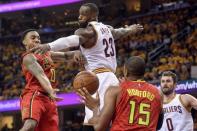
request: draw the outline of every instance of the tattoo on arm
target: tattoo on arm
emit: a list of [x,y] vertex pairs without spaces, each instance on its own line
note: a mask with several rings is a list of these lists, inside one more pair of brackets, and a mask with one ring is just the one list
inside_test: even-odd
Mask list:
[[35,76],[45,91],[50,94],[53,90],[50,82],[48,78],[45,74],[44,71],[40,65],[37,61],[35,57],[31,54],[27,55],[23,58],[23,63],[27,69],[28,70],[30,71],[33,76]]
[[39,74],[45,73],[44,72],[42,68],[37,62],[36,58],[32,55],[28,55],[30,56],[25,57],[23,61],[23,62],[25,66],[33,75],[37,76]]
[[96,41],[96,37],[97,39],[96,34],[97,36],[96,32],[92,26],[88,26],[87,28],[83,29],[79,29],[75,31],[75,35],[78,35],[79,37],[79,41],[80,45],[81,45],[85,48],[89,48],[93,46],[94,46],[94,45]]
[[68,60],[70,56],[69,57],[68,53],[64,53],[64,56],[65,60]]

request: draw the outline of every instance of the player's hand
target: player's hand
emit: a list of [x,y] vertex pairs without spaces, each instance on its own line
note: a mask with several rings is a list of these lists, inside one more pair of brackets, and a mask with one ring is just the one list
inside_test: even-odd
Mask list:
[[80,65],[78,66],[84,67],[84,66],[87,62],[86,58],[82,55],[81,51],[75,51],[74,56],[74,61]]
[[47,44],[39,44],[39,45],[29,50],[31,51],[29,52],[33,52],[37,54],[43,54],[47,52],[48,51],[50,51],[50,46]]
[[123,82],[126,81],[125,77],[120,77],[119,80],[121,84]]
[[62,98],[57,96],[56,93],[60,90],[58,89],[54,89],[50,92],[52,93],[49,93],[49,97],[53,100],[59,102],[57,101],[62,101],[64,99]]
[[99,117],[98,116],[94,116],[88,120],[88,124],[93,125],[97,124],[99,119]]
[[125,25],[125,28],[129,30],[131,33],[135,33],[140,32],[144,29],[142,25],[138,24],[134,24],[129,26],[127,25]]
[[82,100],[82,103],[83,101],[85,105],[96,114],[97,114],[99,110],[100,102],[99,94],[97,92],[96,97],[97,98],[93,98],[89,93],[85,87],[82,88],[77,90],[77,94],[80,95],[80,96]]

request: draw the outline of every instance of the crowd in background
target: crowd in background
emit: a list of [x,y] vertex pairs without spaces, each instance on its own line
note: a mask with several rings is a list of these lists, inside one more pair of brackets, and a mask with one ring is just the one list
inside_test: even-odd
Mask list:
[[[158,83],[160,74],[166,70],[171,70],[177,74],[180,81],[191,79],[191,65],[197,65],[197,30],[191,25],[192,21],[197,21],[197,10],[194,8],[184,8],[184,9],[169,11],[157,14],[133,18],[122,18],[122,12],[117,12],[121,14],[109,16],[103,15],[100,20],[115,27],[122,27],[126,25],[137,23],[144,25],[144,30],[140,33],[133,35],[122,37],[120,40],[116,41],[116,47],[118,67],[116,73],[118,77],[123,76],[123,65],[126,58],[136,55],[143,57],[146,61],[146,67],[145,80],[154,83]],[[2,27],[0,31],[0,35],[6,39],[0,39],[0,71],[0,100],[5,100],[19,97],[25,84],[25,80],[21,70],[21,55],[25,50],[24,46],[20,43],[20,38],[16,36],[26,29],[29,28],[36,28],[41,34],[41,39],[43,43],[52,41],[58,38],[72,34],[77,27],[75,23],[78,11],[67,10],[67,11],[63,13],[51,12],[51,14],[43,14],[40,12],[27,12],[27,14],[23,14],[20,19],[12,18],[2,19]],[[58,83],[58,87],[61,92],[72,92],[72,82],[75,75],[81,70],[77,64],[72,61],[67,61],[69,62],[56,63],[57,70],[56,73]],[[75,110],[71,109],[69,114],[64,114],[65,119],[63,123],[60,123],[61,130],[74,131],[80,131],[81,129],[84,115],[84,111],[80,110]],[[165,43],[167,44],[163,47],[167,48],[154,58],[150,60],[150,53],[161,46]],[[192,29],[190,33],[178,38],[177,35],[188,27]],[[197,119],[194,119],[195,123],[195,129],[197,129]],[[9,130],[16,130],[14,129],[9,129],[6,126],[2,129]],[[102,0],[106,3],[112,0]],[[66,21],[69,17],[72,22]],[[24,0],[15,0],[19,2]],[[170,1],[168,0],[159,0],[162,1]]]
[[[155,15],[147,16],[138,18],[134,20],[127,19],[123,21],[121,21],[115,26],[119,27],[128,24],[139,23],[144,26],[144,31],[138,34],[124,37],[117,41],[116,40],[116,45],[118,65],[117,72],[116,71],[117,76],[122,76],[122,69],[124,61],[127,57],[137,55],[142,57],[146,60],[147,64],[145,78],[145,80],[154,82],[158,82],[159,75],[164,71],[169,69],[177,73],[179,80],[185,80],[190,79],[190,71],[191,65],[197,65],[197,30],[195,30],[187,36],[179,40],[172,37],[181,31],[181,30],[190,25],[188,21],[196,18],[196,11],[192,13],[190,9],[183,9],[181,10],[172,11]],[[0,59],[0,67],[1,71],[0,76],[0,99],[7,99],[14,98],[19,96],[25,83],[23,75],[21,71],[21,55],[25,50],[21,43],[18,39],[9,39],[3,41],[0,45],[0,55],[2,56]],[[79,72],[79,68],[76,63],[72,62],[65,63],[57,63],[57,75],[58,86],[62,92],[67,92],[71,91],[72,81],[75,75]],[[148,54],[163,43],[169,39],[171,37],[171,41],[165,54],[157,56],[156,59],[150,60]],[[41,39],[44,41],[51,41],[58,38],[62,36],[68,35],[72,33],[58,32],[56,34],[50,33],[41,35]]]

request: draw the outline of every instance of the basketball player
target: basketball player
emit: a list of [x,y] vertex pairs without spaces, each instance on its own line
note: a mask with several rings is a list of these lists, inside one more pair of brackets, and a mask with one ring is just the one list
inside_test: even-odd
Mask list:
[[[79,90],[80,94],[84,100],[86,105],[94,112],[93,117],[89,121],[89,123],[94,125],[95,131],[105,131],[109,124],[112,119],[112,125],[110,131],[132,131],[130,130],[137,131],[156,131],[157,125],[161,125],[157,127],[159,129],[162,124],[162,97],[158,89],[153,85],[148,83],[143,80],[143,76],[145,71],[145,63],[143,59],[137,56],[133,57],[129,58],[126,62],[124,67],[125,81],[121,82],[120,85],[115,88],[111,85],[106,92],[104,100],[104,106],[101,112],[102,113],[98,113],[99,109],[97,105],[92,101],[90,95],[86,89]],[[159,121],[159,115],[161,116]]]
[[161,86],[161,90],[163,94],[164,97],[163,101],[164,121],[161,129],[159,130],[162,131],[193,131],[193,120],[191,114],[191,108],[193,108],[197,110],[197,99],[192,96],[188,94],[176,94],[175,91],[177,79],[177,75],[170,71],[166,71],[162,74],[160,82]]
[[[115,73],[117,64],[116,61],[116,51],[114,41],[114,39],[118,39],[122,36],[137,32],[142,30],[144,28],[138,24],[128,26],[124,28],[115,29],[100,22],[98,20],[99,11],[96,5],[92,3],[86,3],[80,7],[79,12],[79,24],[82,27],[75,31],[75,35],[70,36],[61,38],[51,43],[37,46],[32,51],[40,52],[44,52],[49,50],[56,51],[66,48],[74,46],[80,46],[80,49],[87,61],[87,64],[85,65],[85,69],[92,72],[96,73],[99,79],[99,86],[98,91],[100,98],[100,110],[103,107],[104,95],[107,89],[111,85],[118,85],[119,82],[117,78],[114,73]],[[89,119],[91,118],[93,114],[92,111],[85,107],[86,116],[85,114],[84,124],[87,124]],[[80,60],[80,57],[75,57],[79,60]],[[95,94],[92,96],[95,97]]]
[[[62,53],[60,52],[48,52],[44,54],[24,53],[23,55],[22,70],[25,76],[26,80],[26,85],[21,96],[21,100],[20,102],[21,106],[22,120],[24,121],[24,125],[20,131],[48,131],[49,129],[52,131],[58,131],[58,115],[55,100],[60,101],[58,100],[62,100],[56,96],[55,81],[56,83],[55,76],[55,71],[54,67],[53,60],[64,60],[72,56],[73,52]],[[22,42],[25,47],[27,52],[32,48],[41,43],[40,38],[40,37],[38,33],[35,29],[29,29],[25,31],[24,31],[22,35]]]

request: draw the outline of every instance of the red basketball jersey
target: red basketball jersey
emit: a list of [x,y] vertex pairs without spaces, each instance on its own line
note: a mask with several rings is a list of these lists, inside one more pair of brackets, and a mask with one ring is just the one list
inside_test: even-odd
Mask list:
[[122,85],[120,86],[122,89],[119,99],[120,97],[119,101],[116,106],[114,117],[112,121],[112,124],[111,131],[132,131],[130,130],[137,131],[156,131],[157,124],[159,116],[161,109],[161,97],[158,89],[154,86],[144,81],[126,81],[120,84]]
[[[35,58],[36,56],[37,61],[40,65],[44,71],[44,72],[49,79],[51,83],[53,88],[55,88],[56,84],[56,82],[55,77],[56,79],[55,73],[54,64],[52,60],[49,52],[48,52],[44,54],[34,54]],[[37,90],[38,91],[45,92],[45,91],[37,79],[37,78],[32,75],[31,72],[28,71],[22,63],[22,70],[26,80],[26,84],[25,88],[23,92],[24,93],[28,91],[29,92]],[[24,53],[22,57],[23,57],[29,53]]]

